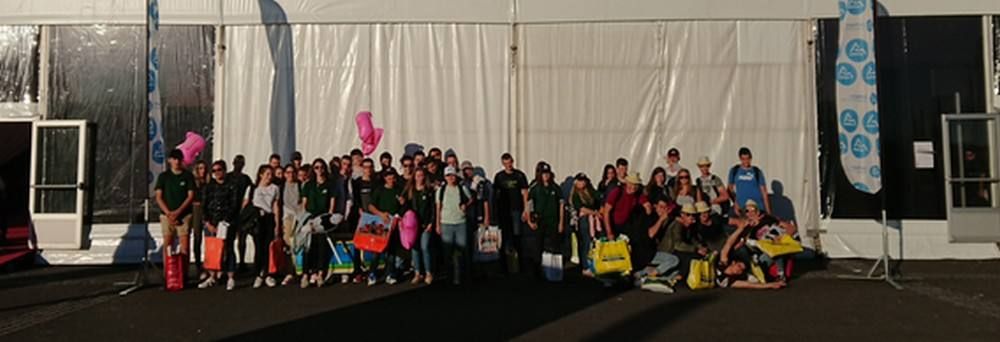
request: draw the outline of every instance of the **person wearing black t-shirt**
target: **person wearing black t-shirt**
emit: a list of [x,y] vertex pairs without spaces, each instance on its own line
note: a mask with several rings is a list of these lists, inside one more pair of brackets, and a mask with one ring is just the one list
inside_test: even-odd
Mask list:
[[[528,182],[525,174],[514,167],[514,158],[508,153],[504,153],[501,158],[503,169],[494,175],[493,186],[495,198],[496,213],[501,230],[503,247],[500,252],[502,260],[507,260],[508,256],[521,249],[519,239],[521,234],[526,227],[523,218],[528,195]],[[509,273],[506,262],[501,262],[504,272]]]
[[[239,194],[244,194],[253,183],[253,180],[243,172],[245,165],[245,157],[242,155],[236,155],[233,161],[233,169],[226,177],[229,181],[233,183],[236,189]],[[233,226],[237,233],[236,239],[238,263],[238,272],[243,272],[246,268],[245,261],[247,232],[242,227],[237,217],[237,221]]]

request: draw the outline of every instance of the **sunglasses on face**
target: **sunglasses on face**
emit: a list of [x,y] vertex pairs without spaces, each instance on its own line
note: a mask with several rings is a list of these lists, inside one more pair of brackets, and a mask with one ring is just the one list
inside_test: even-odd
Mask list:
[[223,169],[219,168],[214,168],[213,167],[212,172],[223,172]]
[[683,180],[690,180],[690,177],[688,176],[679,176],[678,179]]
[[322,167],[320,166],[314,166],[313,169],[316,170],[322,170]]

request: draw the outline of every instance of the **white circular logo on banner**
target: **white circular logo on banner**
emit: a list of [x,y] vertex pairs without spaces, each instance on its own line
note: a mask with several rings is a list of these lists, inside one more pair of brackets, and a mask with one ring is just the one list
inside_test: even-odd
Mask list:
[[850,60],[855,62],[860,63],[864,61],[868,58],[869,54],[869,49],[868,44],[865,40],[861,39],[853,39],[846,44],[846,52],[847,56]]
[[847,63],[839,63],[836,68],[836,76],[837,80],[841,85],[846,86],[851,86],[856,82],[857,78],[857,72],[855,68],[851,65]]
[[858,114],[855,110],[851,109],[846,109],[840,113],[840,121],[841,125],[847,132],[851,133],[855,132],[858,126]]
[[864,127],[867,132],[874,135],[879,133],[879,120],[877,111],[870,111],[865,114],[863,121]]
[[846,5],[846,9],[850,14],[855,15],[859,15],[863,13],[866,9],[867,4],[868,0],[848,0]]
[[851,149],[852,153],[856,158],[861,159],[865,158],[870,154],[871,150],[871,142],[866,136],[862,134],[858,134],[853,137],[851,143]]

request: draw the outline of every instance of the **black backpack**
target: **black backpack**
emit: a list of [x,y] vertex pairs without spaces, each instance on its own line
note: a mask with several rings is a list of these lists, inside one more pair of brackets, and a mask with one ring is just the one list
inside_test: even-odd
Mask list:
[[[460,191],[460,204],[464,204],[468,203],[469,199],[467,192],[468,191],[462,184],[457,185]],[[438,193],[437,199],[439,203],[443,203],[444,194],[447,189],[447,185],[442,187]]]

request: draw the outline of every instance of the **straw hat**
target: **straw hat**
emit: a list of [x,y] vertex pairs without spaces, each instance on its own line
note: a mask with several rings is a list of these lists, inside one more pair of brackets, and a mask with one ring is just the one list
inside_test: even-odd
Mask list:
[[625,178],[625,182],[628,184],[641,185],[642,183],[639,173],[632,173]]
[[682,206],[681,213],[682,211],[682,213],[694,215],[698,213],[694,205],[690,204],[691,203],[687,203]]
[[695,208],[698,213],[702,213],[710,211],[711,209],[706,202],[702,201],[699,201],[695,203]]
[[696,164],[698,166],[703,166],[710,165],[712,164],[708,156],[703,156],[699,158]]
[[750,199],[746,201],[745,206],[746,208],[750,208],[751,207],[759,209],[759,206],[757,202],[751,199]]

